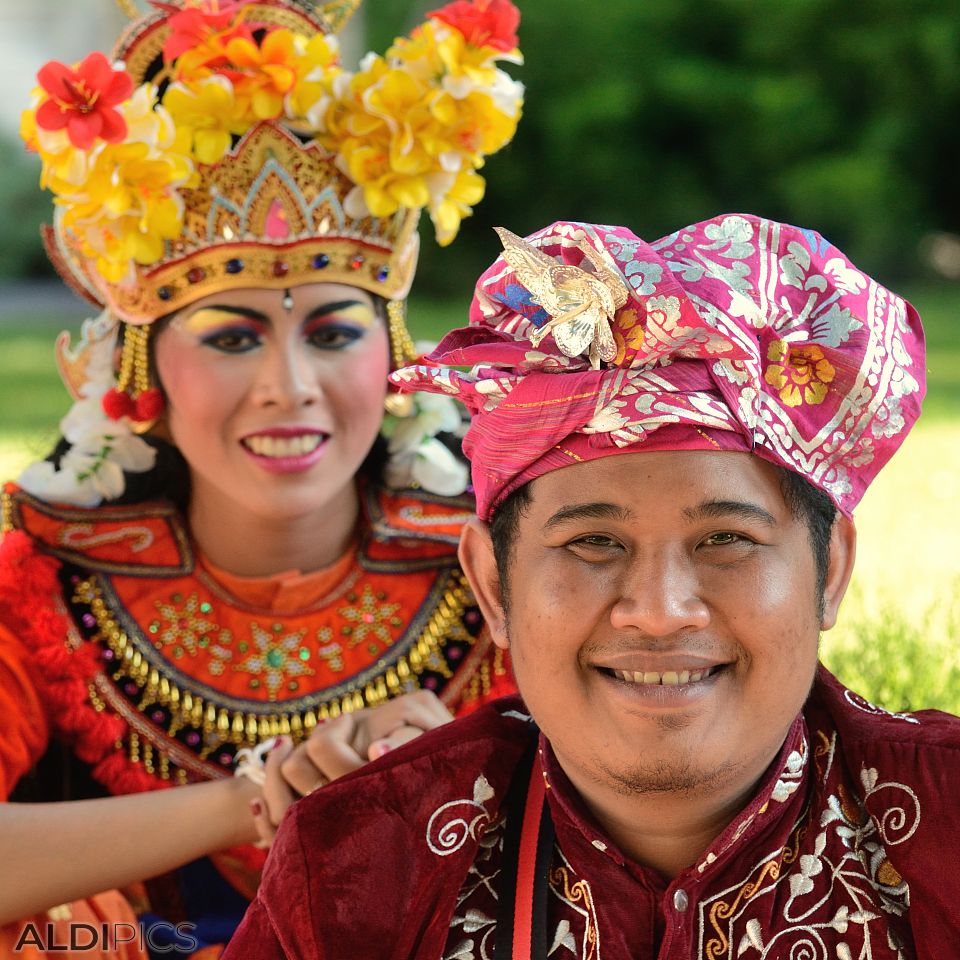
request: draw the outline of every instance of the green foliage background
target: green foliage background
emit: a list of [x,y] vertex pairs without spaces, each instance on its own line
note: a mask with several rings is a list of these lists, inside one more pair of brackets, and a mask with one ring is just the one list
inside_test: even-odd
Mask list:
[[[627,225],[650,239],[721,212],[753,212],[820,230],[862,267],[894,282],[919,273],[918,242],[930,230],[956,230],[960,221],[960,129],[960,10],[942,0],[861,0],[855,4],[833,0],[517,0],[523,16],[519,35],[527,64],[509,70],[527,85],[526,110],[513,146],[488,161],[489,194],[452,248],[441,251],[425,241],[421,282],[433,293],[459,293],[464,279],[496,255],[497,242],[489,227],[502,224],[523,235],[561,217]],[[366,0],[369,47],[383,50],[395,34],[409,29],[434,4],[408,0]]]

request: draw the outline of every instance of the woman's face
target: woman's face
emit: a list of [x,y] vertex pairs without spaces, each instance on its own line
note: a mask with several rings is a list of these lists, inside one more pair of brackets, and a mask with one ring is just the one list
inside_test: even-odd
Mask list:
[[189,464],[194,504],[211,496],[266,519],[294,520],[339,503],[346,494],[352,496],[353,478],[375,440],[381,423],[389,364],[388,334],[369,293],[343,284],[319,283],[293,287],[285,300],[285,291],[254,288],[209,295],[174,315],[157,337],[155,351],[157,371],[167,399],[167,423],[172,439]]

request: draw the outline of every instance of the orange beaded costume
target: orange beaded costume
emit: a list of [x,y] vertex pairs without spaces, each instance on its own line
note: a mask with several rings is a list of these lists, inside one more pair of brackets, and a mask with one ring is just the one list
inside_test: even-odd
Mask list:
[[[179,512],[165,502],[89,509],[49,505],[8,483],[3,498],[5,536],[0,551],[0,702],[6,729],[0,744],[0,789],[5,797],[54,741],[64,742],[105,792],[123,794],[230,776],[236,750],[282,732],[299,741],[327,718],[421,688],[431,689],[458,715],[515,688],[501,653],[491,645],[455,557],[460,528],[474,510],[470,498],[448,499],[420,493],[365,489],[360,529],[351,551],[330,568],[305,576],[293,573],[260,579],[235,577],[216,569],[194,550]],[[221,874],[246,898],[254,893],[265,854],[248,846],[212,858]],[[152,884],[153,909],[167,912],[163,894],[171,885]]]

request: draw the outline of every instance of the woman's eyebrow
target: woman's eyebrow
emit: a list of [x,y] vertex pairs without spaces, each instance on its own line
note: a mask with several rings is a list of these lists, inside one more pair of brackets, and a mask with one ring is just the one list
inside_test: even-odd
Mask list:
[[196,314],[206,311],[213,311],[231,315],[238,315],[267,324],[270,322],[268,315],[260,311],[250,308],[237,305],[216,304],[203,306],[198,308],[188,315],[188,318]]
[[308,321],[356,306],[369,307],[367,303],[360,300],[351,299],[349,300],[338,301],[321,304],[311,310],[307,315],[305,319]]

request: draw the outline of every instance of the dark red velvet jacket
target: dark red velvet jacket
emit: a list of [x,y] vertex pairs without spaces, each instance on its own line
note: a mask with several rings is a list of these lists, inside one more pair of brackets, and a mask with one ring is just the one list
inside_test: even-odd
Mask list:
[[[821,669],[810,699],[752,800],[702,857],[670,883],[622,855],[588,814],[547,748],[548,795],[557,836],[551,871],[547,934],[552,956],[613,960],[721,960],[956,960],[960,953],[960,719],[931,710],[912,715],[892,715],[866,702]],[[531,731],[520,701],[511,697],[432,733],[298,803],[280,830],[258,895],[225,955],[225,960],[408,960],[483,960],[492,956],[504,819],[500,806]]]

